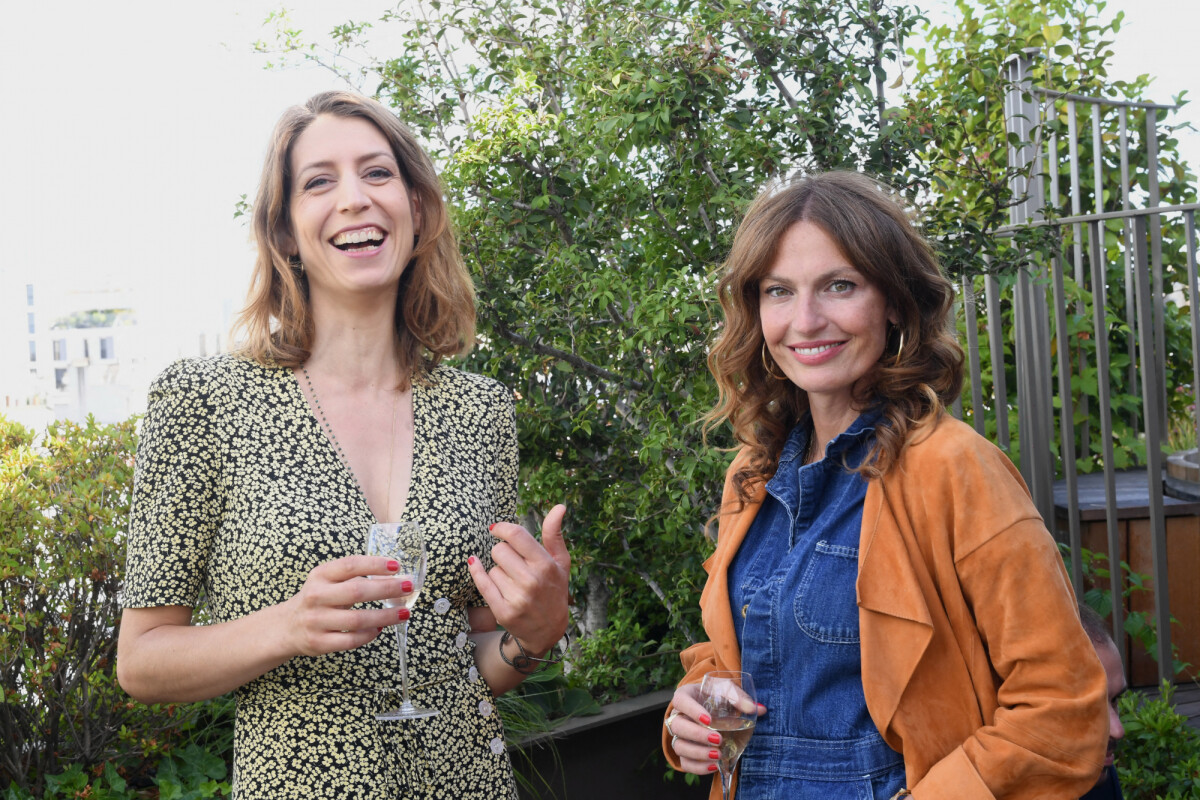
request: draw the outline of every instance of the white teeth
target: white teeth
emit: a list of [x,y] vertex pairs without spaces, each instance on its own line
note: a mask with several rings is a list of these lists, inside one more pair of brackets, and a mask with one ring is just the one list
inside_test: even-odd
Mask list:
[[838,346],[836,343],[809,348],[801,347],[792,348],[798,355],[815,355],[821,353]]
[[351,244],[358,244],[370,241],[382,241],[384,237],[383,232],[376,228],[366,228],[345,232],[339,234],[332,239],[332,244],[336,246],[341,246]]

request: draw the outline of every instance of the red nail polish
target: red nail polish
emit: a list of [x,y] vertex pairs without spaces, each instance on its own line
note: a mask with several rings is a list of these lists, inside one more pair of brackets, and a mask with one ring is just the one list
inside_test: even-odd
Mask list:
[[380,627],[376,630],[380,633],[382,633],[384,628]]
[[407,593],[412,592],[413,588],[413,581],[406,579],[401,581],[401,585],[402,591]]
[[490,532],[496,527],[496,523],[493,523],[488,526],[488,531]]
[[720,757],[720,750],[714,749],[709,751],[709,758],[712,760],[718,760]]
[[766,709],[765,705],[761,703],[757,703],[757,707],[761,712],[765,712],[767,710]]
[[398,611],[398,619],[402,622],[410,620],[411,613],[409,609],[405,608],[400,608]]
[[468,564],[473,565],[475,564],[476,560],[474,556],[469,556],[468,559]]
[[715,764],[709,764],[707,768],[709,772],[715,772],[718,770],[718,766]]
[[719,734],[714,732],[708,736],[708,741],[715,745],[719,745],[721,742],[721,738]]
[[395,560],[389,560],[387,563],[387,569],[392,572],[395,572],[399,570],[400,566],[399,562]]
[[711,724],[711,717],[706,713],[702,713],[698,719],[702,725],[707,726]]

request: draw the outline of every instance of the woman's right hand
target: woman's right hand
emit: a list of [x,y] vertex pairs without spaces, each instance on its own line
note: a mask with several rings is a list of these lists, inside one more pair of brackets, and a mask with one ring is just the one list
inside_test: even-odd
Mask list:
[[[168,606],[125,609],[120,626],[117,666],[119,683],[131,696],[146,703],[189,702],[210,699],[240,687],[298,655],[313,656],[362,646],[408,614],[407,609],[354,607],[364,603],[405,597],[413,588],[403,583],[412,577],[399,574],[399,565],[381,556],[354,555],[321,564],[310,572],[300,590],[286,601],[226,622],[200,626],[192,625],[192,607]],[[396,580],[367,580],[367,576],[386,576]],[[211,657],[214,652],[224,654],[218,660]]]
[[287,628],[292,635],[294,653],[299,655],[314,656],[356,648],[373,640],[384,628],[408,619],[411,613],[405,608],[354,608],[362,604],[386,600],[399,601],[413,591],[412,577],[398,574],[399,563],[381,556],[354,555],[320,564],[310,572],[300,590],[283,605],[287,612]]
[[712,721],[699,701],[700,684],[694,683],[681,686],[676,690],[672,702],[673,708],[669,731],[673,733],[672,746],[680,760],[681,769],[685,772],[702,775],[707,775],[717,771],[721,735],[707,727]]

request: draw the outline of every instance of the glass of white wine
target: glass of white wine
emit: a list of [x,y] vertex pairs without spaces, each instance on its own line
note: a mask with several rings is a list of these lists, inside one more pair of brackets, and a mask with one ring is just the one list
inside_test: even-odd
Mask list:
[[721,735],[718,764],[724,800],[730,800],[732,776],[737,763],[747,745],[754,730],[758,714],[754,683],[750,673],[735,671],[712,671],[705,674],[701,684],[699,700],[711,718],[710,728]]
[[[375,523],[369,528],[366,551],[368,555],[381,556],[400,562],[396,576],[380,580],[412,580],[413,591],[404,598],[384,600],[384,606],[394,608],[413,608],[422,589],[426,567],[426,552],[424,540],[419,525],[411,521]],[[399,708],[376,714],[376,719],[385,721],[422,718],[437,715],[438,710],[415,707],[410,698],[407,671],[407,633],[409,621],[405,620],[395,625],[401,682],[401,704]]]

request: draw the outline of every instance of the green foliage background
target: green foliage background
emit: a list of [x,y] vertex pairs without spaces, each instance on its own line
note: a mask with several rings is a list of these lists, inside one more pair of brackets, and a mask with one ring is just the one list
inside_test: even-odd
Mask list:
[[[678,651],[703,637],[697,602],[730,440],[724,429],[705,437],[698,423],[716,399],[704,358],[720,323],[712,286],[742,208],[768,179],[797,170],[852,168],[877,173],[918,204],[952,274],[980,271],[985,254],[1005,287],[1016,268],[1070,252],[1072,239],[1028,231],[997,240],[1012,202],[1003,118],[1004,60],[1027,46],[1042,48],[1034,82],[1063,91],[1141,99],[1148,82],[1111,83],[1104,70],[1120,20],[1105,16],[1103,3],[1084,0],[981,0],[958,3],[959,23],[926,30],[924,48],[910,46],[921,17],[913,6],[881,0],[568,0],[560,2],[501,0],[403,2],[377,20],[342,24],[318,43],[278,13],[273,37],[259,46],[276,64],[306,60],[326,66],[393,106],[438,159],[467,261],[479,290],[479,339],[465,368],[497,377],[517,393],[524,498],[531,527],[555,501],[568,503],[576,643],[569,680],[606,700],[671,686],[679,673]],[[192,776],[162,796],[221,791],[224,777],[207,768],[203,711],[144,708],[122,700],[111,678],[117,547],[128,500],[132,426],[52,428],[41,451],[29,432],[6,426],[0,564],[5,702],[0,708],[0,776],[8,785],[69,795],[81,781],[117,795],[144,768],[123,760],[115,774],[97,766],[110,757],[172,759],[157,777]],[[1094,398],[1101,380],[1126,383],[1124,296],[1106,295],[1114,374],[1095,374],[1088,286],[1070,282],[1072,341],[1085,370],[1072,383],[1080,429],[1098,430]],[[1164,202],[1194,201],[1195,178],[1177,158],[1169,124],[1158,139]],[[1083,208],[1099,193],[1107,209],[1121,196],[1109,162],[1100,188],[1084,175]],[[1171,352],[1184,352],[1182,305],[1175,304],[1166,321]],[[1137,456],[1137,422],[1117,426],[1118,452]],[[1001,367],[1015,387],[1011,361],[984,351],[985,382]],[[69,553],[89,570],[51,583]],[[52,780],[33,758],[77,765]],[[1100,448],[1093,433],[1079,467],[1095,469]],[[394,46],[376,54],[370,41],[385,27]],[[1115,406],[1128,417],[1138,398],[1119,392]],[[17,719],[34,696],[41,698],[37,719]],[[1177,249],[1166,253],[1169,281],[1181,263]],[[51,743],[41,751],[10,744],[39,740]],[[1113,236],[1109,261],[1119,264],[1120,242]],[[1041,132],[1062,131],[1063,120],[1053,118]],[[1005,301],[1001,324],[1011,329],[1011,310]],[[994,433],[996,409],[966,409],[987,414]],[[96,731],[77,738],[84,721]]]

